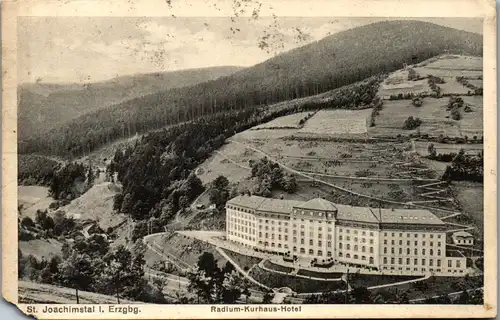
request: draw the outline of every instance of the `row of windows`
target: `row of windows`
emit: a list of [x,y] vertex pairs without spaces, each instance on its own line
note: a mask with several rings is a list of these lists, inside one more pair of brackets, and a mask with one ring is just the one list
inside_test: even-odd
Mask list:
[[[389,234],[391,237],[395,237],[399,236],[400,238],[404,236],[403,232],[398,234],[398,233],[393,232]],[[418,235],[420,234],[422,238],[426,238],[426,234],[425,233],[413,233],[414,237],[414,238],[418,238]],[[406,233],[406,237],[409,238],[411,237],[411,233]],[[432,234],[429,234],[429,238],[434,238],[434,234],[430,233]],[[387,237],[389,233],[388,232],[384,232],[384,236]],[[437,238],[439,239],[441,238],[441,234],[437,234]]]
[[[281,229],[283,228],[279,227],[277,228],[278,232],[282,232],[283,229],[285,233],[288,233],[288,228]],[[266,225],[263,229],[263,226],[261,225],[259,225],[259,229],[262,230],[262,229],[269,230],[269,227],[267,226]],[[275,228],[273,227],[271,227],[271,231],[275,231]]]
[[236,232],[230,231],[229,234],[244,239],[251,241],[255,241],[255,238],[247,235],[238,233]]
[[[354,254],[353,256],[352,254],[352,259],[366,261],[367,259],[367,257],[363,255],[361,256]],[[374,263],[374,259],[373,257],[369,257],[369,264],[373,264]],[[346,259],[351,259],[351,255],[350,253],[346,253],[345,256]],[[338,252],[338,256],[341,257],[343,257],[343,253],[342,252]]]
[[[393,270],[395,270],[395,267],[390,267],[384,266],[383,269],[388,270],[388,269]],[[427,272],[427,269],[425,268],[421,268],[420,270],[423,272]],[[416,267],[412,270],[418,272],[419,270],[419,268]],[[434,272],[434,269],[430,267],[429,272]],[[410,271],[411,269],[412,268],[406,267],[406,271]],[[435,269],[436,272],[441,272],[441,269]],[[398,270],[403,270],[403,267],[399,267]],[[450,272],[450,270],[447,271]],[[459,271],[462,272],[462,271],[463,270]]]
[[[329,213],[325,214],[322,212],[309,212],[309,215],[312,216],[316,215],[320,217],[324,216],[328,217],[332,217],[332,213]],[[305,215],[306,213],[306,212],[302,210],[301,209],[300,214]],[[298,213],[299,212],[298,210],[294,210],[294,213]]]
[[[410,265],[411,263],[411,259],[406,257],[406,261],[402,258],[398,258],[397,263],[402,266],[405,261],[406,265]],[[438,259],[434,261],[436,261],[436,265],[437,267],[441,267],[441,261],[442,260]],[[429,266],[434,266],[434,262],[433,258],[428,260]],[[426,259],[421,259],[421,265],[424,266],[426,265],[427,261]],[[384,256],[383,260],[383,264],[388,264],[388,258]],[[394,264],[396,263],[396,259],[395,258],[391,258],[390,260],[390,264]],[[419,259],[413,259],[413,265],[418,265],[418,263]],[[457,267],[460,267],[460,264],[458,264]]]
[[[310,223],[316,222],[320,224],[324,223],[323,222],[322,220],[309,220]],[[331,224],[333,222],[331,221],[326,221],[325,223],[327,224]],[[300,220],[296,218],[292,218],[292,220],[296,221]],[[303,219],[299,219],[302,221],[300,222],[305,222],[305,220]]]
[[[323,239],[323,235],[322,233],[318,233],[317,237],[321,239],[322,237]],[[328,234],[327,237],[328,240],[330,240],[332,239],[332,235],[330,234]],[[305,232],[303,231],[301,231],[300,234],[303,238],[305,236]],[[314,233],[313,232],[309,232],[309,237],[314,237]],[[294,236],[297,235],[297,230],[293,230],[293,234]]]
[[[358,251],[359,249],[358,245],[354,245],[353,247],[353,251]],[[351,246],[350,244],[346,244],[345,249],[347,250],[351,250]],[[361,252],[366,252],[366,248],[365,246],[361,246]],[[369,252],[372,253],[374,252],[374,248],[373,247],[369,247]],[[343,244],[341,243],[338,244],[339,249],[343,249]]]
[[[318,240],[317,244],[318,246],[322,246],[323,245],[323,241],[322,240]],[[310,239],[309,241],[309,245],[312,246],[314,245],[314,240]],[[331,241],[327,241],[327,245],[328,247],[332,247],[332,243]],[[305,244],[305,239],[301,238],[300,241],[300,242],[302,245]],[[297,237],[293,237],[293,243],[297,243]]]
[[[315,253],[315,251],[313,249],[309,249],[308,252],[309,255],[314,255]],[[305,254],[306,252],[305,248],[300,248],[299,252],[301,253],[299,254]],[[317,250],[317,255],[319,256],[323,256],[323,251],[321,250]],[[332,252],[331,251],[327,251],[327,257],[331,257],[332,256]],[[294,246],[293,248],[293,252],[297,252],[297,247]]]
[[[276,245],[273,241],[270,245],[272,247],[282,248],[282,244],[280,243],[279,243]],[[267,242],[259,241],[258,244],[260,245],[264,245],[265,247],[269,246],[269,243],[270,242],[265,241]],[[288,244],[284,244],[283,247],[286,249],[288,249]]]
[[[421,255],[426,255],[427,253],[432,256],[433,254],[434,256],[434,251],[433,249],[429,249],[429,251],[425,251],[427,250],[425,248],[421,249]],[[416,247],[413,251],[414,256],[415,255],[419,255],[418,250]],[[411,250],[410,248],[406,248],[406,254],[409,255],[411,254]],[[399,248],[399,250],[398,250],[400,255],[403,254],[403,248]],[[386,247],[384,247],[384,254],[387,254],[388,252],[388,248]],[[391,254],[395,254],[395,249],[393,246],[391,249]],[[439,248],[437,251],[437,256],[441,256],[441,251]]]
[[[339,233],[343,233],[345,230],[345,233],[350,234],[351,232],[356,235],[360,234],[364,236],[365,236],[369,233],[365,231],[361,231],[361,232],[355,229],[356,230],[347,229],[343,230],[342,228],[339,228]],[[373,237],[374,236],[374,232],[370,231],[369,234],[369,236]]]
[[250,233],[255,235],[255,230],[250,228],[250,230],[248,227],[244,227],[239,225],[233,225],[229,224],[229,229],[232,230],[234,229],[235,230],[242,232]]
[[233,223],[240,224],[242,225],[255,227],[255,223],[249,222],[248,220],[244,220],[236,218],[230,218],[229,221]]
[[[341,235],[339,235],[338,238],[339,241],[343,241],[344,239],[344,237]],[[359,242],[358,239],[359,241],[358,237],[353,237],[352,240],[355,242]],[[345,236],[345,239],[347,241],[351,241],[351,238],[350,236]],[[366,239],[365,238],[361,238],[361,243],[366,243]],[[374,240],[373,239],[369,239],[369,243],[372,244],[374,244]]]
[[[323,231],[323,227],[319,226],[319,227],[310,226],[309,228],[310,230],[314,230],[317,229],[319,231]],[[332,232],[333,229],[330,227],[324,229],[328,231],[328,232]],[[305,227],[303,224],[301,225],[300,226],[301,229],[305,229]],[[297,228],[297,225],[295,224],[293,224],[293,228]]]
[[[418,241],[414,241],[413,244],[414,245],[416,246],[426,246],[427,242],[422,240],[420,245]],[[441,247],[443,243],[440,241],[436,242],[436,243],[438,247]],[[407,240],[406,243],[407,246],[410,246],[412,242],[409,240]],[[434,246],[435,242],[431,241],[429,241],[429,246]],[[395,245],[396,244],[395,240],[391,240],[391,245]],[[403,240],[399,240],[398,243],[399,245],[403,245]],[[385,239],[384,242],[385,246],[386,245],[388,244],[388,240]]]
[[[284,235],[284,237],[283,237],[285,241],[288,241],[288,235]],[[264,236],[267,240],[269,237],[269,233],[265,233],[265,236]],[[278,240],[282,240],[282,235],[280,234],[278,234]],[[275,240],[275,234],[271,234],[271,239]],[[259,232],[259,238],[262,238],[262,232]]]
[[[275,221],[274,220],[270,220],[270,222],[273,226],[275,223]],[[288,222],[283,222],[284,227],[285,226],[288,226]],[[279,220],[277,224],[279,225],[282,225],[282,222],[280,221]],[[263,219],[259,219],[259,223],[263,223]],[[269,220],[265,219],[267,220],[264,220],[266,224],[269,223]]]
[[[253,215],[245,214],[245,213],[252,213],[252,211],[247,209],[238,209],[229,206],[228,208],[231,209],[235,209],[236,211],[230,215],[238,217],[243,217],[247,218],[248,216],[248,219],[255,220],[255,218]],[[242,212],[246,212],[244,213]]]

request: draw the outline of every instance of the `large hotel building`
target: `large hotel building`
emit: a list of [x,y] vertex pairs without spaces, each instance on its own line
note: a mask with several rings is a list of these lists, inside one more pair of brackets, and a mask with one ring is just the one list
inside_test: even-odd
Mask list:
[[226,234],[228,240],[248,248],[286,255],[322,260],[332,257],[335,262],[377,268],[381,273],[413,275],[452,275],[463,276],[467,273],[466,258],[457,251],[446,251],[446,224],[428,210],[392,209],[376,209],[335,204],[319,197],[306,202],[265,198],[257,196],[242,195],[229,200],[226,205]]

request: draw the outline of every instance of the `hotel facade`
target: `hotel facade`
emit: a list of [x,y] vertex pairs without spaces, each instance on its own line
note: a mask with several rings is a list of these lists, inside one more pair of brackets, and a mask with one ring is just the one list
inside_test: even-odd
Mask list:
[[376,209],[335,204],[319,197],[306,202],[287,200],[282,200],[243,195],[229,200],[226,205],[226,236],[229,241],[247,248],[300,258],[308,258],[321,260],[331,258],[337,263],[374,268],[385,274],[463,276],[467,273],[466,258],[456,251],[447,255],[446,244],[446,224],[428,210],[393,209]]

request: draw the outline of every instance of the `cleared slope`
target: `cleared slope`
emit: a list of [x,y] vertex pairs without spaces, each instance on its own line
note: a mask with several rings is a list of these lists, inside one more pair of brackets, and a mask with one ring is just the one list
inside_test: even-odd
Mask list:
[[20,144],[21,152],[30,152],[34,151],[64,154],[72,153],[76,155],[91,151],[101,145],[117,139],[176,123],[189,120],[230,109],[244,109],[319,93],[364,79],[372,75],[399,69],[405,63],[416,63],[447,51],[475,55],[482,55],[482,35],[458,30],[420,21],[385,21],[344,31],[305,46],[290,51],[250,68],[242,70],[230,76],[188,87],[173,89],[138,98],[80,117],[58,129]]

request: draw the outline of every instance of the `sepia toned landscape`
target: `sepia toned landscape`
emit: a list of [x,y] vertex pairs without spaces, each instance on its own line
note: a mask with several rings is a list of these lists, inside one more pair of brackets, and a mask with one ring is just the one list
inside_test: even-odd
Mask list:
[[[421,20],[359,19],[338,30],[314,36],[306,32],[317,23],[310,20],[253,17],[274,33],[252,34],[252,19],[186,19],[196,32],[228,33],[234,43],[251,43],[263,57],[244,66],[217,65],[207,61],[206,67],[174,70],[155,64],[155,71],[116,75],[96,81],[51,82],[42,78],[18,84],[18,270],[20,303],[270,304],[483,304],[484,243],[483,164],[484,153],[482,33]],[[34,33],[38,22],[26,20],[20,24],[26,34]],[[174,21],[153,19],[150,23],[173,28]],[[133,30],[143,22],[121,20]],[[322,31],[340,23],[325,20]],[[136,37],[147,44],[154,33]],[[192,53],[180,44],[179,55]],[[162,32],[160,38],[176,37]]]

